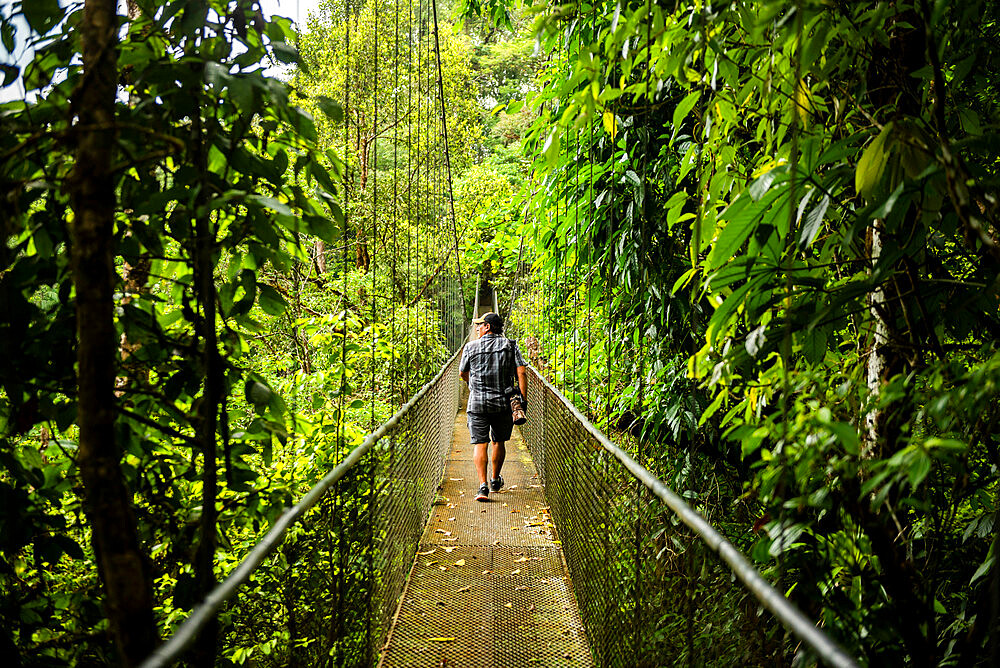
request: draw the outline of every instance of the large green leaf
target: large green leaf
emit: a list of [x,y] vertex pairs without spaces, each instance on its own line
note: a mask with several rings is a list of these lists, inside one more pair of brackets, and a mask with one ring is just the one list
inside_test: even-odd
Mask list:
[[273,287],[264,283],[258,283],[257,287],[261,309],[270,316],[279,316],[286,310],[288,305],[283,296]]
[[40,35],[46,34],[63,19],[64,11],[59,4],[59,0],[22,0],[21,7],[25,19],[31,28]]
[[887,145],[888,140],[891,135],[894,123],[890,121],[884,126],[882,130],[864,151],[857,165],[855,176],[855,187],[857,192],[867,197],[871,197],[876,189],[882,182],[889,156]]
[[798,244],[799,250],[804,250],[808,248],[815,239],[822,225],[823,219],[831,201],[829,195],[824,195],[814,208],[807,214],[801,227]]
[[711,271],[730,261],[754,231],[759,207],[748,196],[741,196],[720,215],[719,224],[725,224],[712,246],[706,264],[706,270]]
[[672,126],[673,130],[670,140],[671,144],[676,138],[680,132],[683,122],[698,101],[701,95],[700,91],[694,91],[685,96],[676,107],[672,116]]

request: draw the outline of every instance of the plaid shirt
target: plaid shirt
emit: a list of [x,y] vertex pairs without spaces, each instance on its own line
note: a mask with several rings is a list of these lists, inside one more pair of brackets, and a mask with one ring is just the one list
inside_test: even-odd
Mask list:
[[[511,393],[517,388],[516,367],[526,365],[516,342],[488,331],[480,339],[467,343],[464,347],[460,364],[460,372],[469,372],[469,397],[466,412],[481,413],[510,412],[508,389]],[[512,356],[508,350],[514,351]]]

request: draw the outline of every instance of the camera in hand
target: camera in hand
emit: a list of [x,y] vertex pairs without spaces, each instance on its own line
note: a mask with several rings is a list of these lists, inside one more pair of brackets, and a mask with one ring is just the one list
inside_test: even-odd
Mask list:
[[512,413],[513,423],[516,425],[523,425],[526,421],[526,414],[522,404],[521,398],[519,394],[515,394],[510,397],[510,404]]

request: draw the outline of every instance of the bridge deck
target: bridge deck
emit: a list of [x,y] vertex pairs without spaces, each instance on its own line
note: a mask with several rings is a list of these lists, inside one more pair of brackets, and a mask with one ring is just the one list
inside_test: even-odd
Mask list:
[[591,666],[592,660],[563,556],[546,505],[544,491],[528,452],[517,431],[507,448],[507,458],[502,471],[507,486],[485,503],[474,500],[478,486],[463,413],[456,418],[455,432],[438,503],[434,506],[381,661],[381,667],[514,668],[518,666]]

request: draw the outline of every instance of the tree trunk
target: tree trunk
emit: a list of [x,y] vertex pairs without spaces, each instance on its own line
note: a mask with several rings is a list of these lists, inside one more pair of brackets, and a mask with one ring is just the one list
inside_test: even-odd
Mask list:
[[[136,341],[130,341],[123,331],[120,337],[119,347],[121,364],[120,374],[116,379],[116,396],[121,397],[133,379],[147,380],[149,375],[148,369],[139,363],[129,360],[141,349],[141,344]],[[136,296],[148,293],[148,279],[152,264],[151,259],[147,253],[142,253],[134,264],[125,261],[122,268],[123,290],[124,295],[121,301],[123,306],[129,304]]]
[[[886,355],[889,329],[884,310],[886,301],[883,288],[879,287],[868,296],[868,306],[873,322],[872,338],[866,365],[866,383],[871,396],[879,396],[888,362]],[[873,406],[864,417],[863,446],[861,452],[862,457],[870,459],[881,456],[878,446],[879,436],[885,430],[880,428],[883,424],[882,411]],[[882,247],[882,233],[877,222],[869,231],[869,254],[873,269],[878,263]]]
[[370,265],[370,256],[367,243],[366,232],[363,221],[356,226],[356,268],[366,273],[369,269]]
[[[366,134],[363,138],[360,133],[356,147],[359,157],[359,198],[363,203],[367,187],[369,164],[369,153],[371,142]],[[370,266],[370,257],[364,219],[363,215],[356,227],[356,268],[366,273]]]
[[321,240],[317,240],[314,244],[314,261],[316,270],[318,275],[324,275],[327,271],[327,264],[325,254],[326,250],[325,246],[325,242]]
[[111,168],[115,142],[115,102],[117,87],[116,0],[86,0],[81,30],[84,77],[73,104],[80,114],[77,152],[71,186],[73,217],[71,259],[76,294],[79,446],[76,460],[84,486],[85,506],[92,530],[92,541],[106,596],[106,609],[112,633],[124,666],[137,665],[155,647],[156,635],[152,611],[152,587],[147,559],[141,550],[130,493],[125,484],[115,441],[115,363],[117,340],[113,312],[114,269],[113,264],[113,234],[116,199]]
[[[891,601],[896,620],[893,625],[899,630],[907,654],[916,666],[936,665],[938,659],[933,598],[913,557],[912,530],[904,513],[894,514],[899,505],[899,490],[893,490],[876,510],[869,499],[863,499],[855,511],[857,520],[870,538],[873,553],[878,556],[882,569],[880,581]],[[896,14],[887,45],[876,48],[867,75],[871,107],[882,113],[892,112],[895,121],[921,115],[921,97],[914,74],[926,65],[926,46],[920,18],[910,6],[897,2]],[[918,335],[910,316],[919,297],[902,285],[897,277],[906,277],[906,264],[900,260],[890,268],[880,268],[894,280],[885,280],[869,296],[868,305],[872,318],[872,338],[866,366],[866,381],[871,397],[878,398],[889,381],[912,370],[916,364],[908,357],[906,341]],[[905,401],[896,400],[872,407],[864,418],[862,458],[888,459],[906,445],[906,427],[912,418],[912,407]],[[867,234],[872,271],[888,257],[893,257],[892,238],[884,228],[884,221],[876,220]],[[907,230],[916,224],[912,210],[901,226]]]

